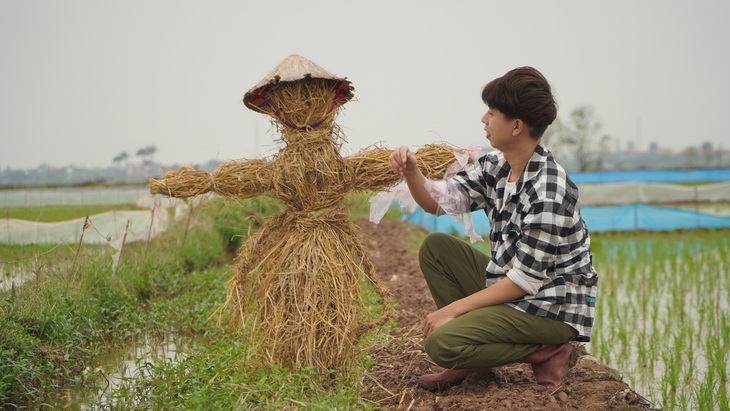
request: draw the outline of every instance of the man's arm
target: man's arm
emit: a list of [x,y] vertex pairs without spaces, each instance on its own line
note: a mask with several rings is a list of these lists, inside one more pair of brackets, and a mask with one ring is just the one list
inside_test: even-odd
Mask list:
[[428,336],[432,331],[454,318],[477,309],[489,306],[499,305],[514,300],[527,294],[525,291],[508,278],[504,278],[496,283],[480,291],[456,301],[442,308],[427,315],[423,329],[424,336]]

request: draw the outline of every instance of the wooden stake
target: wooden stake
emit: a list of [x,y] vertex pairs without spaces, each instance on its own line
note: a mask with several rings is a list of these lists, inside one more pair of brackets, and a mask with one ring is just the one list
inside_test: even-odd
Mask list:
[[186,224],[186,226],[183,237],[181,246],[181,250],[184,246],[189,228],[192,215],[194,206],[193,205],[191,201],[190,208],[190,209],[188,217]]
[[75,281],[76,274],[75,269],[76,264],[77,260],[83,240],[84,234],[87,228],[91,227],[91,223],[89,217],[87,215],[82,228],[82,231],[77,249],[72,266],[72,280]]
[[147,241],[148,245],[151,239],[151,233],[154,221],[155,212],[157,208],[158,204],[156,201],[151,212],[151,217],[148,232],[148,233]]
[[131,220],[128,220],[125,229],[119,251],[119,255],[116,263],[113,269],[112,273],[112,277],[115,277],[115,275],[119,267],[121,262],[121,258],[124,245],[125,244],[127,235]]
[[145,247],[145,252],[144,259],[146,262],[149,249],[151,238],[151,233],[154,221],[154,218],[157,207],[159,204],[159,202],[155,201],[154,205],[151,212],[151,217],[149,225],[147,241],[147,243]]

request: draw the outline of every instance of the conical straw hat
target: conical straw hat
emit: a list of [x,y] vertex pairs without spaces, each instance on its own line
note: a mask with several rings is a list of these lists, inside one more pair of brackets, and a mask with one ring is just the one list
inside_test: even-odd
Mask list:
[[[330,80],[340,83],[344,83],[349,87],[350,82],[345,78],[337,77],[315,63],[299,55],[293,54],[288,57],[262,79],[257,85],[252,88],[244,95],[243,102],[250,109],[259,112],[263,112],[257,105],[251,104],[250,100],[256,91],[264,88],[269,85],[276,84],[280,82],[291,82],[311,78],[318,78]],[[346,98],[348,101],[352,96],[351,91]]]

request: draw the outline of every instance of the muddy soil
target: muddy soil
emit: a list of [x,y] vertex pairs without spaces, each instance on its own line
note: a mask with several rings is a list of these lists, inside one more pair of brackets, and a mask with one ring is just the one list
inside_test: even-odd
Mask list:
[[361,223],[364,235],[363,241],[370,251],[379,276],[387,283],[396,303],[396,326],[388,337],[388,342],[373,355],[374,365],[365,380],[365,399],[383,410],[579,410],[584,411],[627,410],[650,410],[649,403],[621,380],[619,374],[583,351],[577,363],[570,371],[563,386],[547,389],[535,383],[529,364],[515,364],[497,368],[493,379],[481,379],[471,376],[461,385],[436,393],[419,388],[417,384],[418,377],[423,374],[439,372],[443,369],[434,364],[423,350],[422,321],[435,307],[419,269],[416,250],[410,249],[414,232],[423,229],[405,222],[385,219],[378,226],[366,221]]

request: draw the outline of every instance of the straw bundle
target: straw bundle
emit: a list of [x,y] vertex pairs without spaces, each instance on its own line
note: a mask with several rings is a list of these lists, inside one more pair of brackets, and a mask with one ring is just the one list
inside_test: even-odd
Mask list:
[[151,178],[149,180],[150,194],[161,194],[169,197],[186,198],[197,196],[209,192],[212,186],[210,173],[204,170],[199,170],[183,167],[173,171],[165,172],[162,179],[158,180]]
[[347,183],[345,177],[346,163],[339,154],[331,129],[320,129],[306,132],[288,130],[285,134],[289,140],[288,145],[277,153],[272,169],[271,187],[278,197],[286,204],[296,210],[315,210],[333,206],[339,203],[347,193]]
[[[279,120],[278,127],[286,146],[277,153],[269,166],[267,186],[272,194],[281,199],[288,209],[277,214],[255,234],[246,241],[240,250],[234,276],[229,285],[226,302],[221,313],[228,313],[227,321],[229,325],[243,328],[245,340],[260,350],[259,360],[285,367],[298,368],[309,366],[321,371],[334,369],[344,371],[351,365],[361,336],[366,331],[386,321],[387,317],[367,318],[362,286],[368,284],[373,287],[389,310],[387,292],[374,274],[374,268],[358,238],[358,229],[350,220],[341,203],[350,187],[348,165],[339,153],[340,136],[333,122],[338,106],[333,101],[333,82],[320,79],[306,79],[301,81],[267,85],[264,90],[267,102],[257,107]],[[234,192],[235,182],[226,192]]]
[[160,180],[149,178],[149,185],[151,194],[160,194],[170,197],[187,198],[211,192],[219,194],[227,198],[245,198],[259,195],[269,190],[271,182],[270,169],[270,163],[265,160],[251,160],[243,162],[229,162],[222,164],[212,173],[202,170],[198,170],[185,167],[175,170],[165,172]]
[[212,191],[221,195],[227,198],[235,199],[246,198],[262,194],[270,190],[272,177],[271,162],[261,159],[243,161],[241,162],[227,162],[220,165],[213,173],[212,183],[213,187]]
[[416,151],[416,155],[419,167],[426,177],[432,179],[441,179],[449,167],[454,162],[455,158],[454,153],[463,153],[464,150],[448,144],[444,143],[442,144],[429,144]]
[[[350,169],[353,190],[378,190],[392,187],[400,181],[402,177],[393,172],[389,164],[389,160],[392,150],[378,147],[362,150],[354,155],[346,158]],[[419,167],[427,178],[436,179],[442,178],[448,168],[454,161],[454,152],[464,151],[448,144],[427,144],[415,152]]]
[[312,212],[286,212],[278,214],[253,238],[244,245],[234,277],[229,284],[227,303],[232,309],[229,323],[245,328],[244,336],[250,344],[259,347],[265,361],[284,367],[297,368],[310,365],[319,370],[346,370],[352,363],[359,339],[366,330],[384,323],[386,318],[372,319],[362,318],[366,308],[362,291],[363,281],[373,286],[387,307],[388,298],[382,284],[372,276],[374,269],[357,237],[358,229],[349,221],[345,211],[336,208]]
[[[400,179],[389,167],[388,161],[391,151],[383,148],[366,150],[344,160],[339,153],[341,137],[333,120],[339,108],[351,95],[343,92],[343,81],[306,77],[300,80],[269,83],[248,93],[244,103],[275,118],[285,146],[271,161],[261,160],[225,163],[212,173],[184,168],[166,173],[161,180],[150,180],[150,191],[174,197],[189,197],[212,191],[231,199],[250,197],[265,193],[280,198],[288,209],[276,215],[243,244],[239,252],[233,278],[229,281],[226,301],[220,311],[220,320],[242,329],[244,338],[260,351],[259,361],[290,368],[313,367],[319,371],[334,370],[346,371],[353,362],[360,337],[369,329],[384,324],[389,312],[389,299],[386,289],[374,274],[374,268],[358,238],[358,228],[350,221],[342,203],[349,189],[376,190],[394,186]],[[430,177],[439,178],[453,160],[453,149],[442,145],[428,145],[416,152],[421,169]],[[362,286],[372,286],[384,305],[384,314],[377,318],[369,317]]]

